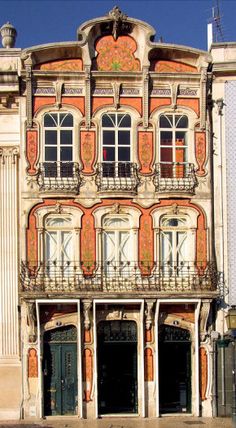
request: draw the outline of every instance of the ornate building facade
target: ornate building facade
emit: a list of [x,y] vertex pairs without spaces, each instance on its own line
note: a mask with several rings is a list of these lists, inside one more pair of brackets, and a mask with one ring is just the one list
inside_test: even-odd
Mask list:
[[157,417],[163,414],[185,414],[211,416],[214,396],[214,357],[211,333],[215,328],[215,302],[219,295],[215,251],[212,180],[213,173],[211,127],[207,106],[210,78],[208,73],[211,56],[206,52],[187,47],[154,42],[155,30],[146,23],[127,17],[115,7],[107,16],[89,21],[79,27],[76,41],[42,45],[22,50],[16,49],[8,41],[0,51],[0,108],[1,262],[0,386],[0,418],[27,418],[60,415],[77,415],[81,418],[128,414],[143,417]]

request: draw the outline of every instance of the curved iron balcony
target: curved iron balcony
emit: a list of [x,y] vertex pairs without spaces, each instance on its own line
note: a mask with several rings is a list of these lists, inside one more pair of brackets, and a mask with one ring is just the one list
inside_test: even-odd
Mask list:
[[189,262],[171,263],[167,262],[163,263],[137,262],[80,262],[75,261],[59,262],[58,261],[42,263],[37,261],[28,262],[22,261],[21,266],[21,273],[20,277],[21,291],[25,293],[37,293],[42,292],[51,293],[74,292],[137,292],[143,291],[164,292],[189,292],[216,291],[218,284],[218,277],[215,262]]
[[81,184],[81,180],[79,167],[78,163],[74,162],[62,162],[59,161],[55,162],[43,162],[39,164],[38,177],[38,182],[40,190],[47,191],[63,191],[74,192],[78,193]]
[[139,183],[139,179],[137,170],[137,166],[135,163],[127,162],[103,162],[97,164],[96,177],[96,182],[99,191],[125,192],[129,192],[136,193]]
[[190,163],[159,163],[155,165],[154,178],[153,180],[155,187],[156,192],[184,192],[194,194],[195,188],[198,184],[197,178],[195,173],[194,164]]

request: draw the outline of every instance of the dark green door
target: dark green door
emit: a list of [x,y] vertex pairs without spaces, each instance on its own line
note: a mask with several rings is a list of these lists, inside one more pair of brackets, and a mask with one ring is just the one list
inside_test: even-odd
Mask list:
[[69,326],[47,332],[44,338],[44,359],[43,364],[44,386],[44,415],[71,415],[76,414],[77,408],[77,333],[75,327]]
[[138,413],[137,379],[137,328],[135,322],[121,321],[105,321],[98,324],[98,402],[99,414]]
[[188,331],[180,328],[169,326],[161,326],[159,338],[159,387],[160,413],[187,413],[191,412],[191,348],[190,335]]

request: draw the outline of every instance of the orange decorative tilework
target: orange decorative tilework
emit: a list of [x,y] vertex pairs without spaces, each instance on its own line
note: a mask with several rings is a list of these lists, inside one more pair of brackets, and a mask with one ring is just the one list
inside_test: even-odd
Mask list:
[[92,112],[94,113],[97,109],[101,107],[106,106],[112,105],[113,107],[113,97],[92,97]]
[[33,108],[34,114],[36,113],[39,108],[47,105],[51,105],[55,104],[56,100],[54,96],[52,97],[41,97],[37,96],[33,98]]
[[86,114],[85,113],[85,102],[84,97],[70,97],[62,96],[62,106],[65,105],[69,105],[75,107],[79,109],[82,115]]
[[96,135],[94,131],[81,131],[80,136],[82,137],[80,138],[81,144],[81,158],[83,165],[83,172],[88,174],[94,172],[94,167],[93,169],[96,153],[96,141],[95,137]]
[[29,166],[27,169],[28,175],[32,175],[36,174],[37,170],[35,165],[38,157],[38,131],[36,130],[28,130],[26,136],[26,156]]
[[199,103],[199,99],[181,98],[177,98],[177,106],[188,107],[192,109],[197,115],[199,118],[200,110]]
[[96,60],[97,70],[102,71],[140,71],[140,64],[139,60],[135,58],[134,54],[137,48],[137,44],[133,38],[129,36],[120,36],[116,41],[112,35],[108,35],[99,39],[96,45],[96,50],[98,54]]
[[151,348],[146,348],[144,352],[145,374],[145,382],[152,381],[154,380],[154,374],[153,357],[153,352]]
[[142,98],[136,97],[138,98],[121,98],[120,101],[120,105],[123,106],[128,106],[132,107],[136,109],[141,116],[142,114]]
[[34,348],[30,348],[28,352],[28,377],[31,378],[37,378],[38,376],[38,365],[37,352]]
[[56,60],[48,62],[43,63],[36,66],[35,69],[41,70],[44,71],[82,71],[83,69],[83,64],[81,59],[66,59],[62,60]]
[[140,220],[139,241],[139,265],[142,273],[148,275],[153,265],[154,256],[153,239],[153,234],[152,219],[149,212],[144,211],[142,215]]
[[207,355],[206,350],[204,347],[200,347],[200,396],[202,401],[206,400],[207,381],[208,370],[207,369]]
[[150,111],[151,113],[155,110],[163,106],[170,105],[171,105],[171,99],[169,98],[154,98],[154,97],[150,99]]
[[204,166],[206,159],[206,136],[205,132],[197,132],[199,131],[195,132],[195,152],[196,160],[198,164],[197,175],[199,176],[203,176],[205,175],[205,171]]
[[193,66],[183,63],[174,61],[166,60],[159,60],[155,62],[155,63],[152,67],[156,72],[165,73],[170,73],[174,72],[185,73],[192,73],[197,72],[197,68]]
[[83,262],[82,268],[85,275],[89,275],[94,272],[96,257],[96,241],[94,223],[94,219],[92,215],[91,216],[91,211],[87,211],[82,218],[81,242],[81,259]]
[[153,158],[153,132],[139,131],[138,134],[138,149],[139,159],[141,166],[140,172],[144,174],[152,173],[151,166]]
[[88,348],[86,348],[83,353],[83,381],[85,384],[84,395],[84,399],[83,401],[87,402],[92,401],[91,398],[92,387],[93,381],[93,358],[92,351]]

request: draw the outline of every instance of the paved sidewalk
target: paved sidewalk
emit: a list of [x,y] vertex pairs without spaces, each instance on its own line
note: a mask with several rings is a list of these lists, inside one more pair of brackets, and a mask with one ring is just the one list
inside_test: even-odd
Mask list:
[[174,416],[172,417],[153,418],[148,419],[126,418],[106,418],[94,420],[82,420],[75,418],[47,418],[46,420],[28,421],[30,420],[12,422],[14,421],[0,421],[0,428],[32,428],[43,428],[41,427],[50,428],[232,428],[232,422],[230,418],[206,418],[186,417],[180,416],[178,417]]

